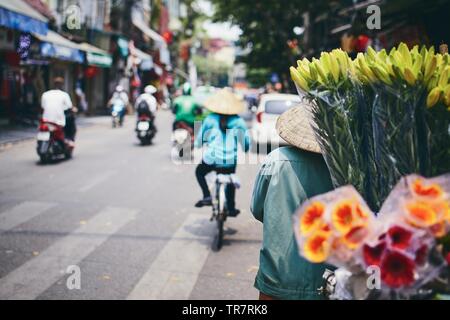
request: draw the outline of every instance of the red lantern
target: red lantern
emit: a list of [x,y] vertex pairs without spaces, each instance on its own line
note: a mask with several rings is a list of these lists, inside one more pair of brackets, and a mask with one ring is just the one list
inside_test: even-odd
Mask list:
[[173,39],[173,35],[172,32],[168,31],[167,31],[165,32],[164,32],[162,36],[166,42],[166,43],[170,44],[171,43]]
[[93,66],[90,66],[85,69],[85,74],[86,78],[92,78],[96,76],[98,74],[99,70],[98,68]]
[[355,50],[358,52],[365,52],[367,48],[370,44],[371,40],[370,39],[367,35],[359,35],[357,39],[355,45]]

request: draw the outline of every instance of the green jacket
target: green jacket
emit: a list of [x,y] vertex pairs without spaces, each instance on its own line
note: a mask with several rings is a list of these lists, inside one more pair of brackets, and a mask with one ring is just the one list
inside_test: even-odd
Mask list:
[[197,104],[196,99],[192,96],[187,96],[183,95],[175,99],[173,105],[174,105],[175,121],[184,121],[194,126],[194,122],[197,120],[197,116],[195,110],[201,107]]
[[269,154],[257,177],[254,188],[251,206],[251,210],[256,219],[263,222],[263,243],[260,252],[260,266],[255,282],[255,287],[264,294],[280,299],[321,299],[317,289],[323,285],[322,276],[326,266],[322,264],[311,264],[299,256],[298,249],[293,232],[292,219],[293,214],[302,202],[311,197],[332,190],[332,185],[330,175],[322,156],[292,147],[282,147]]

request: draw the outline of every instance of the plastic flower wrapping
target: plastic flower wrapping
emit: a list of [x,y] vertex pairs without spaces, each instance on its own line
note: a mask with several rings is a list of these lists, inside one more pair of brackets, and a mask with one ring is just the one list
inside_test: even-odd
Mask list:
[[312,123],[335,187],[352,184],[364,198],[372,210],[379,211],[383,203],[400,178],[409,174],[418,173],[427,177],[436,176],[450,172],[450,138],[449,134],[450,116],[450,56],[446,53],[436,53],[433,47],[429,48],[416,46],[410,49],[404,43],[388,52],[384,49],[378,52],[369,47],[366,53],[360,53],[355,59],[351,59],[346,52],[339,49],[322,53],[319,59],[304,59],[297,61],[297,66],[290,69],[292,78],[300,94],[312,102]]
[[325,263],[335,266],[336,288],[329,298],[336,299],[408,299],[433,297],[440,293],[447,293],[450,289],[449,260],[450,244],[450,173],[436,178],[427,179],[417,175],[410,175],[402,178],[388,196],[379,213],[376,216],[353,186],[343,186],[331,192],[311,198],[300,207],[294,216],[294,231],[301,256],[313,263]]

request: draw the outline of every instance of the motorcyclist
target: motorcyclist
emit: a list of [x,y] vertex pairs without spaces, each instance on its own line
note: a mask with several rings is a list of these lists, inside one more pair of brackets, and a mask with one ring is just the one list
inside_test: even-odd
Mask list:
[[175,115],[175,120],[173,124],[173,130],[174,130],[180,127],[183,127],[187,129],[191,132],[191,136],[193,139],[194,125],[197,116],[202,112],[201,106],[197,103],[195,98],[191,94],[191,87],[189,83],[184,83],[182,91],[182,95],[178,97],[174,100],[173,107],[173,112]]
[[144,92],[136,99],[135,106],[135,110],[137,111],[138,115],[145,114],[150,116],[154,116],[154,115],[157,110],[157,101],[155,97],[153,95],[158,91],[155,87],[151,85],[147,85],[144,89]]
[[43,110],[42,119],[45,121],[53,123],[64,128],[64,132],[65,138],[74,141],[76,132],[75,114],[77,110],[73,105],[69,94],[63,90],[64,82],[64,77],[56,77],[54,80],[54,88],[43,93],[41,100],[41,106]]
[[111,108],[117,100],[121,100],[123,102],[124,106],[124,107],[120,116],[121,122],[126,112],[126,108],[129,102],[129,98],[128,95],[124,89],[121,85],[117,85],[113,93],[111,98],[108,103],[108,107]]
[[124,105],[128,105],[129,101],[128,95],[124,89],[123,86],[119,85],[117,85],[115,89],[109,102],[109,106],[110,105],[114,102],[115,99],[122,99],[122,101],[126,104]]

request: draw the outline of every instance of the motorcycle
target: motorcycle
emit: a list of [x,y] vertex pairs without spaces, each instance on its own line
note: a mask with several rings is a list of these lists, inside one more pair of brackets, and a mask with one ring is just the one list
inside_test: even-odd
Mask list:
[[171,139],[173,144],[172,150],[172,154],[182,158],[186,156],[191,156],[194,148],[194,130],[187,124],[183,122],[177,122],[175,126]]
[[113,102],[111,114],[112,116],[112,126],[113,128],[124,125],[123,124],[124,116],[125,116],[126,108],[125,104],[121,99],[117,99]]
[[74,142],[65,138],[64,131],[63,127],[54,123],[43,120],[41,120],[37,137],[37,152],[40,158],[41,163],[48,163],[53,160],[70,159],[72,155],[74,147]]
[[136,130],[137,137],[140,141],[142,145],[146,145],[151,144],[152,140],[154,137],[156,133],[156,128],[154,125],[154,117],[150,115],[146,114],[142,114],[138,116],[138,120],[137,122],[135,132]]

